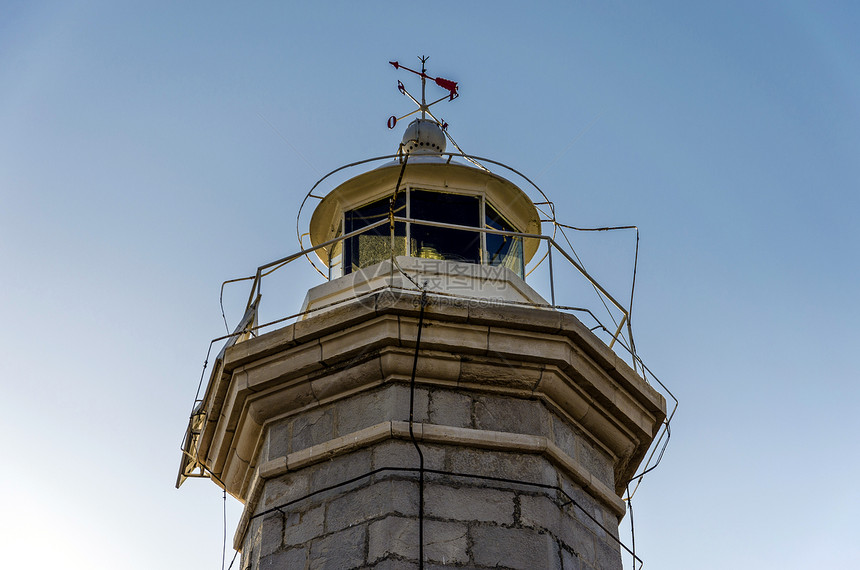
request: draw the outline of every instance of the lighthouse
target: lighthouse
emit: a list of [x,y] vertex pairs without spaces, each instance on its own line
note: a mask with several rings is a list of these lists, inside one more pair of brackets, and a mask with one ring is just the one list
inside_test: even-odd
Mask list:
[[[190,476],[206,476],[245,505],[232,545],[241,552],[240,569],[461,568],[535,568],[620,569],[625,556],[636,556],[618,537],[629,482],[637,477],[667,419],[666,399],[648,381],[636,353],[622,354],[624,320],[601,337],[572,310],[556,305],[555,292],[565,284],[552,282],[543,295],[528,283],[529,270],[541,264],[570,263],[610,302],[624,310],[553,238],[533,198],[519,185],[490,167],[498,163],[463,154],[430,107],[458,97],[457,83],[427,74],[422,58],[420,71],[392,62],[396,69],[421,76],[421,97],[413,97],[400,81],[397,88],[418,105],[394,152],[379,162],[358,164],[359,172],[324,193],[317,186],[308,194],[313,210],[298,253],[261,265],[253,277],[245,315],[232,335],[227,335],[195,403],[185,437],[177,486]],[[258,322],[264,279],[273,271],[297,270],[307,257],[324,276],[324,282],[308,290],[296,313],[270,324]],[[427,103],[427,85],[440,90],[438,100]],[[389,119],[389,128],[405,123],[408,116]]]

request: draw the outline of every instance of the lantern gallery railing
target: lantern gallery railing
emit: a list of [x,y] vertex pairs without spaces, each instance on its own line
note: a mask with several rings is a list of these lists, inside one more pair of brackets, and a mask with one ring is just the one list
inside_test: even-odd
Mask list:
[[[392,245],[388,258],[394,257],[394,224],[405,223],[438,228],[504,236],[524,240],[538,240],[546,244],[547,252],[535,265],[539,265],[545,257],[548,262],[548,273],[550,296],[550,304],[522,303],[535,307],[582,312],[587,314],[598,324],[591,330],[602,330],[610,336],[608,346],[613,349],[617,341],[629,355],[633,369],[644,374],[643,365],[635,353],[628,310],[588,273],[584,267],[551,236],[461,225],[395,216],[391,216],[274,261],[258,266],[255,276],[239,280],[253,280],[246,307],[246,313],[250,310],[257,311],[261,294],[262,279],[294,261],[322,249],[329,252],[344,242],[387,224],[392,228],[390,236]],[[578,271],[602,298],[609,302],[621,315],[620,321],[616,322],[613,329],[606,327],[592,311],[586,308],[556,304],[555,272],[553,265],[553,249]],[[313,311],[305,311],[292,317],[299,317]],[[627,332],[627,339],[621,335],[626,326]],[[452,293],[441,293],[449,296],[463,297]],[[441,294],[437,291],[430,291],[434,294]],[[278,319],[278,324],[286,319]],[[246,316],[243,321],[249,322]]]

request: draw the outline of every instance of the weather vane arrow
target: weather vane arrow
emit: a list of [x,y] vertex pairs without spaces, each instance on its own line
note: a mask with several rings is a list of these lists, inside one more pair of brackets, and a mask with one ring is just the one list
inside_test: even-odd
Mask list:
[[[403,116],[399,117],[392,115],[388,120],[387,124],[390,129],[393,129],[397,122],[416,113],[421,112],[421,117],[424,118],[428,115],[444,129],[448,125],[435,117],[430,111],[430,107],[446,99],[451,101],[459,96],[457,82],[452,81],[441,77],[432,77],[427,74],[425,66],[428,57],[424,56],[419,58],[422,64],[421,71],[417,71],[402,65],[395,61],[388,62],[397,69],[403,69],[421,77],[421,84],[422,90],[420,102],[408,92],[403,83],[398,80],[398,90],[404,95],[410,98],[419,108]],[[428,79],[434,82],[440,87],[448,91],[448,95],[444,96],[439,99],[428,104],[426,101],[426,82]]]
[[420,72],[399,64],[396,60],[388,62],[397,69],[401,68],[420,76],[425,79],[431,79],[439,86],[449,91],[449,101],[459,96],[458,91],[458,83],[453,81],[439,77],[434,78],[427,75],[425,71]]

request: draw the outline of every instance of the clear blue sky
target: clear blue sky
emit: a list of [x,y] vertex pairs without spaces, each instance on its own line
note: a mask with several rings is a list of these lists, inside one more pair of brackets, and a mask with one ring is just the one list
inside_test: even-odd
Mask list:
[[[664,463],[643,485],[634,502],[638,551],[649,569],[847,568],[859,565],[858,492],[850,477],[860,469],[857,332],[860,248],[857,232],[860,132],[860,7],[852,2],[557,2],[527,10],[521,3],[214,3],[181,8],[172,3],[1,2],[0,7],[0,262],[2,489],[0,567],[109,569],[220,568],[222,535],[220,491],[211,482],[194,480],[174,490],[180,443],[209,340],[224,331],[217,300],[219,283],[295,250],[294,221],[299,201],[320,174],[347,162],[394,151],[403,130],[385,128],[386,117],[409,110],[388,60],[417,63],[416,55],[428,54],[430,71],[461,83],[461,97],[440,111],[465,151],[507,162],[534,178],[557,204],[560,220],[575,225],[638,224],[642,234],[634,328],[640,354],[682,401]],[[623,297],[632,244],[628,240],[582,241],[580,255]],[[290,284],[296,308],[315,275],[305,269]],[[237,320],[239,293],[228,297],[228,319]],[[230,500],[228,543],[240,509]]]

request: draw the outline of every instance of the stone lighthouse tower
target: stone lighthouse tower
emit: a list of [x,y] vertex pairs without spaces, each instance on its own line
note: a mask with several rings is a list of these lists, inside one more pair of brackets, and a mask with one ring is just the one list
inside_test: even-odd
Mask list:
[[[319,196],[309,224],[310,248],[257,270],[245,317],[216,359],[204,393],[199,397],[187,431],[179,482],[195,474],[208,476],[245,505],[234,539],[242,569],[435,568],[620,569],[626,551],[617,534],[626,510],[622,496],[667,416],[665,399],[611,348],[618,331],[606,343],[573,315],[541,296],[525,281],[527,269],[549,250],[558,263],[566,257],[543,228],[536,205],[519,186],[465,156],[446,153],[446,135],[424,99],[424,84],[430,79],[456,97],[455,83],[430,77],[422,67],[421,116],[408,125],[396,155]],[[329,280],[309,290],[295,318],[266,327],[257,325],[260,283],[269,272],[305,255],[315,256]]]

